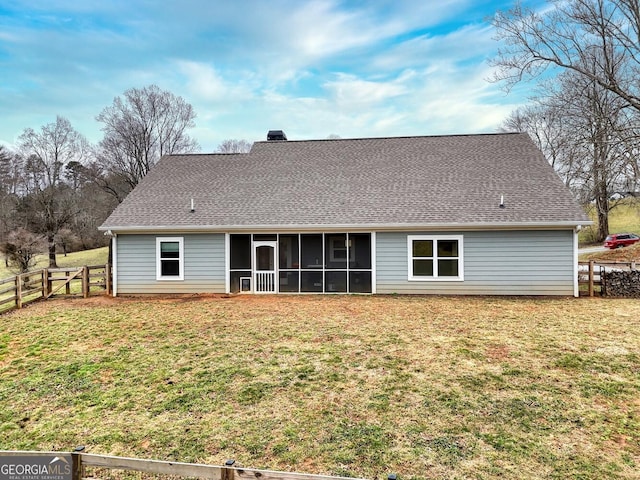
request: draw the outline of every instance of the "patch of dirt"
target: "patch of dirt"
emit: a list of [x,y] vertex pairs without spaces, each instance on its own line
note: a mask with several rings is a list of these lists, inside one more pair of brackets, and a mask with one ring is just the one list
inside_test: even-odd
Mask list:
[[[94,294],[87,298],[79,296],[64,296],[56,297],[46,300],[41,300],[25,306],[25,308],[34,308],[41,305],[49,308],[58,302],[62,302],[66,305],[81,308],[87,306],[111,306],[126,303],[152,301],[156,303],[192,303],[208,301],[227,301],[231,300],[237,303],[248,305],[283,305],[292,302],[310,302],[317,301],[319,295],[306,295],[302,296],[296,295],[289,296],[283,295],[224,294],[162,294],[140,295],[120,295],[116,297],[104,294],[100,295]],[[339,297],[346,305],[350,304],[349,300],[350,296]],[[352,313],[359,313],[355,309]],[[321,296],[326,299],[326,296]]]
[[510,350],[508,346],[504,345],[496,345],[488,348],[486,353],[487,357],[491,359],[500,361],[508,358],[510,354]]

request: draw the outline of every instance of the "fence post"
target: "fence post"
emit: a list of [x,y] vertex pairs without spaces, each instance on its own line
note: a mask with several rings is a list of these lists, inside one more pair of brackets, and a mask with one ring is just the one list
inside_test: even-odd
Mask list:
[[49,288],[48,277],[48,270],[49,269],[45,268],[41,270],[42,276],[42,294],[43,298],[47,298],[48,294],[50,290]]
[[82,285],[83,297],[86,298],[89,296],[89,288],[90,290],[89,281],[89,270],[87,266],[86,265],[81,268],[83,269],[82,276]]
[[71,452],[72,458],[72,480],[81,480],[84,476],[84,467],[82,463],[82,451],[84,450],[84,446],[79,446]]
[[594,296],[594,264],[595,264],[594,260],[590,260],[589,263],[588,287],[589,296],[592,297]]
[[[70,281],[66,281],[65,290],[66,295],[70,295],[71,293],[70,285]],[[71,272],[69,271],[65,271],[67,272],[64,272],[65,277],[68,279],[71,274]]]
[[231,459],[230,459],[225,462],[225,463],[221,470],[221,480],[233,480],[234,478],[234,469],[230,467],[234,466],[235,460]]
[[108,296],[111,294],[111,265],[108,263],[106,263],[105,268],[105,288]]
[[18,274],[15,278],[16,288],[16,297],[15,302],[18,309],[22,308],[22,274]]
[[631,261],[630,265],[630,269],[631,271],[635,271],[636,269],[636,264],[635,260],[633,261]]

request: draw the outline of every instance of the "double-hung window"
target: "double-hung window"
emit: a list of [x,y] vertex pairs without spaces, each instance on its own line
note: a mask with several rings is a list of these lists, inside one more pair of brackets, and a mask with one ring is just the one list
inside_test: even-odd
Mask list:
[[156,276],[157,280],[183,280],[184,276],[184,256],[183,237],[158,237],[156,240]]
[[408,235],[408,263],[409,271],[408,280],[413,281],[462,281],[464,276],[463,259],[463,237],[459,235],[450,236],[438,235],[434,236],[416,235]]

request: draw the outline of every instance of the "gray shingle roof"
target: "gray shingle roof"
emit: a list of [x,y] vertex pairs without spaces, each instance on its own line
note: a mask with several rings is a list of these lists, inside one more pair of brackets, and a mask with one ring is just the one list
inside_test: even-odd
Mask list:
[[[526,134],[484,134],[477,135],[256,142],[250,154],[196,154],[165,156],[102,225],[103,230],[269,228],[273,229],[350,226],[355,228],[380,226],[419,227],[574,225],[588,223],[588,219],[541,153]],[[190,202],[193,197],[196,212],[190,213]],[[499,208],[500,197],[504,196],[505,208]]]

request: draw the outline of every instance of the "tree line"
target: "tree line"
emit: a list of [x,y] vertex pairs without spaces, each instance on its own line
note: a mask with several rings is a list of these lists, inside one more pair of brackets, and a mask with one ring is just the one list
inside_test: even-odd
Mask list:
[[518,2],[510,11],[498,12],[492,21],[502,47],[492,64],[498,68],[494,80],[502,82],[508,89],[523,81],[534,81],[535,91],[530,103],[514,111],[504,122],[503,129],[528,132],[581,203],[595,206],[598,227],[596,239],[602,242],[609,232],[609,211],[617,205],[617,200],[627,196],[638,196],[640,191],[640,3],[636,0],[551,0],[539,11],[522,7]]
[[[200,150],[197,141],[188,134],[188,130],[194,127],[196,115],[192,106],[180,97],[152,85],[128,90],[100,112],[96,118],[102,125],[103,138],[97,145],[93,145],[71,125],[69,120],[61,116],[37,130],[26,128],[18,138],[15,152],[0,145],[0,250],[4,253],[6,265],[17,271],[27,271],[33,264],[37,255],[48,251],[49,267],[56,268],[56,253],[60,251],[89,249],[105,245],[108,240],[96,229],[164,154],[192,153]],[[252,145],[244,140],[227,140],[218,147],[222,153],[248,151]]]

